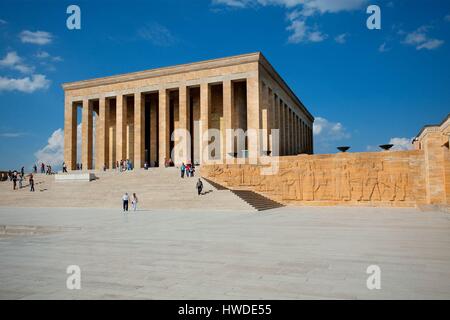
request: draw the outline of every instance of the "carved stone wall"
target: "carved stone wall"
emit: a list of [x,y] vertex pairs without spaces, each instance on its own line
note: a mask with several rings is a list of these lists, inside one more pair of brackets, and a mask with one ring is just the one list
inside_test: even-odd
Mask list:
[[232,188],[246,188],[263,193],[273,199],[286,203],[293,203],[303,205],[370,205],[393,206],[413,206],[426,202],[424,163],[424,150],[414,150],[412,151],[399,151],[360,153],[345,153],[321,155],[302,155],[279,158],[279,171],[272,175],[266,175],[262,174],[263,165],[236,164],[226,165],[210,165],[202,167],[202,175]]

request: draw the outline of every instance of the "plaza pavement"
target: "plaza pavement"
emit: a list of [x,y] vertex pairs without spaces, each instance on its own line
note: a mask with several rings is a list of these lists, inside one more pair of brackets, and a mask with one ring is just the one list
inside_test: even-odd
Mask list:
[[[288,207],[262,212],[209,210],[205,209],[177,210],[160,209],[130,212],[126,216],[118,209],[84,208],[0,208],[0,299],[269,299],[450,299],[450,215],[442,212],[422,212],[415,209],[323,207]],[[374,263],[381,268],[381,290],[368,290],[366,286],[366,268]],[[81,269],[81,290],[67,290],[66,285],[66,267],[77,264]]]

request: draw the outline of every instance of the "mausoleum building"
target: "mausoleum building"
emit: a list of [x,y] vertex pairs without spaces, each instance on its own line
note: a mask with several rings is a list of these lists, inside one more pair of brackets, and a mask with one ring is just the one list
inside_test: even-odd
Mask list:
[[[117,161],[128,159],[132,161],[135,167],[143,167],[145,162],[152,166],[162,166],[169,158],[176,164],[183,162],[205,163],[213,161],[223,161],[226,157],[256,159],[267,156],[306,154],[313,154],[313,117],[295,94],[260,52],[161,68],[63,84],[65,95],[64,158],[68,168],[74,170],[77,163],[77,152],[81,152],[81,162],[84,169],[114,168]],[[229,130],[245,132],[244,144],[236,143],[236,136],[227,134]],[[81,150],[77,150],[78,111],[81,111]],[[181,145],[186,152],[173,152],[176,145]],[[205,151],[213,141],[216,147],[212,152]]]

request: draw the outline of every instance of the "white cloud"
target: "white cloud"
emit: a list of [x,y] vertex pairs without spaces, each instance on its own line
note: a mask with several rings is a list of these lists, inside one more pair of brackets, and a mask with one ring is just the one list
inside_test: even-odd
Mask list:
[[23,63],[23,59],[14,51],[10,51],[12,52],[8,52],[4,58],[0,60],[0,67],[4,67],[9,68],[20,71],[20,72],[25,73],[29,73],[33,72],[34,68]]
[[387,43],[385,42],[383,43],[379,46],[378,51],[382,53],[390,51],[390,48],[387,48]]
[[52,61],[59,62],[63,61],[63,58],[59,56],[53,56],[51,57]]
[[403,41],[404,44],[416,47],[416,51],[417,50],[427,49],[430,50],[436,49],[445,43],[443,40],[431,38],[427,35],[430,28],[429,26],[420,26],[417,30],[410,33],[407,33]]
[[346,128],[339,122],[333,122],[326,119],[322,117],[316,117],[314,122],[313,129],[315,148],[318,153],[324,153],[334,152],[336,147],[338,146],[337,142],[348,139],[351,137]]
[[47,145],[37,151],[34,155],[36,159],[37,163],[43,163],[47,165],[56,166],[61,165],[64,160],[64,133],[63,129],[59,128],[52,133],[47,142]]
[[[64,131],[61,127],[52,133],[48,139],[45,146],[34,153],[35,158],[37,163],[42,163],[51,165],[53,167],[61,167],[64,160]],[[93,125],[93,152],[92,159],[93,157],[93,162],[95,165],[96,147],[96,122],[94,114]],[[82,137],[82,123],[77,124],[77,150],[80,151],[81,149]],[[77,163],[81,163],[81,152],[77,152]]]
[[8,23],[6,20],[0,19],[0,25],[4,25]]
[[348,33],[344,33],[339,35],[334,38],[335,42],[339,43],[337,44],[342,44],[346,43],[347,39],[346,39],[348,35],[346,34]]
[[60,56],[53,56],[48,53],[49,52],[43,51],[38,51],[35,55],[38,59],[42,59],[43,60],[47,59],[52,61],[59,62],[63,60]]
[[45,75],[35,74],[30,77],[18,78],[12,78],[4,77],[0,76],[0,91],[18,91],[27,93],[31,93],[37,90],[49,88],[50,82]]
[[306,35],[307,29],[305,22],[300,20],[294,20],[291,24],[291,25],[286,28],[287,30],[292,32],[293,33],[289,36],[288,41],[291,43],[298,43],[304,41]]
[[324,34],[317,30],[313,31],[306,24],[304,20],[295,20],[285,29],[292,32],[288,39],[289,43],[312,42],[320,42],[326,39],[329,35]]
[[414,139],[410,138],[403,138],[395,137],[390,139],[389,144],[393,144],[394,146],[389,150],[398,150],[396,151],[403,150],[409,150],[413,149],[412,140]]
[[36,57],[40,59],[45,59],[50,57],[50,54],[48,52],[44,51],[40,51],[36,53]]
[[249,1],[237,0],[213,0],[213,4],[221,4],[226,5],[232,7],[242,8],[246,7]]
[[21,132],[6,132],[4,133],[0,133],[0,137],[5,138],[16,138],[21,137],[25,135],[25,133]]
[[311,9],[319,11],[321,13],[335,13],[343,11],[350,11],[355,10],[361,8],[364,4],[368,2],[368,0],[332,0],[334,1],[326,0],[304,0],[304,6]]
[[313,31],[308,34],[308,40],[312,42],[321,42],[327,38],[329,36],[319,31]]
[[261,6],[280,6],[286,8],[287,12],[287,19],[290,23],[286,30],[291,31],[287,41],[291,43],[310,42],[320,42],[326,39],[327,35],[318,30],[310,31],[310,27],[306,23],[307,19],[317,14],[334,13],[345,11],[352,11],[360,8],[369,1],[367,0],[211,0],[214,5],[222,5],[234,8],[245,8]]
[[53,39],[53,35],[51,33],[44,31],[37,31],[33,32],[28,30],[25,30],[21,32],[19,36],[22,42],[25,43],[30,43],[39,45],[43,45],[51,43]]
[[332,13],[344,11],[354,10],[360,8],[364,4],[368,2],[368,0],[213,0],[212,3],[215,4],[226,5],[228,6],[241,8],[253,6],[283,6],[287,8],[292,8],[300,6],[307,10],[312,10],[317,11],[321,13],[331,12]]
[[435,39],[430,39],[416,47],[417,50],[425,49],[432,50],[437,48],[444,44],[444,42],[443,40]]
[[169,29],[164,26],[157,23],[151,23],[143,27],[138,30],[138,34],[142,39],[150,41],[153,45],[162,47],[166,47],[174,45],[178,42],[177,38],[171,33]]
[[346,130],[344,126],[339,122],[332,122],[324,118],[320,117],[316,117],[314,122],[313,131],[314,135],[318,137],[324,137],[329,140],[339,140],[349,138],[350,134]]
[[449,14],[445,16],[444,20],[448,22],[450,22],[450,14]]

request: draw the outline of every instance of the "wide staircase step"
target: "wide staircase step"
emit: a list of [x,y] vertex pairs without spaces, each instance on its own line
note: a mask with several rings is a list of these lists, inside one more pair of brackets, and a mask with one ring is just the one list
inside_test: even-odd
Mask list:
[[217,190],[228,190],[230,189],[226,187],[211,180],[207,178],[203,177],[202,178],[215,188]]
[[148,170],[140,169],[124,172],[118,172],[114,170],[102,171],[92,171],[97,178],[91,182],[73,181],[56,182],[54,176],[48,176],[40,174],[35,174],[35,192],[29,192],[28,181],[24,181],[24,188],[19,190],[12,190],[12,182],[8,181],[0,182],[0,206],[43,207],[90,207],[113,208],[120,210],[122,196],[125,192],[129,194],[136,193],[139,199],[138,207],[142,209],[209,210],[255,211],[255,209],[229,190],[215,187],[205,180],[204,185],[204,195],[197,196],[196,183],[199,176],[181,178],[179,168],[171,168],[152,168]]
[[203,179],[211,185],[218,190],[230,190],[234,194],[243,200],[258,211],[273,209],[283,207],[284,205],[253,191],[249,190],[233,190],[226,187],[222,185],[207,178],[203,177]]
[[232,192],[245,201],[257,210],[260,211],[278,208],[283,207],[284,205],[280,203],[266,197],[260,194],[250,190],[231,190]]

